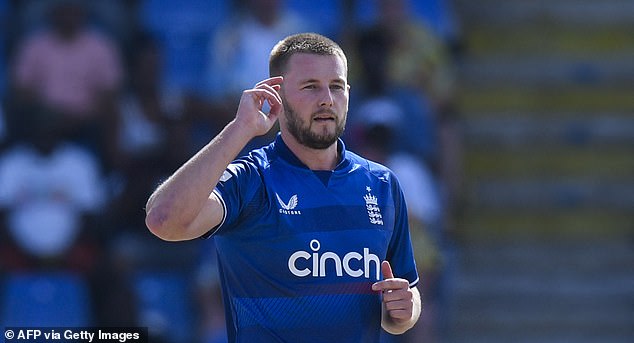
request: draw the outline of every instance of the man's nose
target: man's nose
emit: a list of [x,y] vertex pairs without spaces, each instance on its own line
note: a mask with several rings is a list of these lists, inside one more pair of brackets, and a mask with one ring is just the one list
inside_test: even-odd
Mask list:
[[329,89],[331,88],[324,88],[326,89],[322,92],[320,102],[320,106],[326,106],[330,107],[332,106],[334,101],[333,98],[332,91]]

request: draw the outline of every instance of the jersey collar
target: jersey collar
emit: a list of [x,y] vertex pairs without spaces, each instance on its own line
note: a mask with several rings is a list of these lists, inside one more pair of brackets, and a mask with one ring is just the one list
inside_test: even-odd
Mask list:
[[[274,142],[273,147],[277,155],[290,164],[302,168],[309,169],[288,147],[283,140],[280,133],[278,133]],[[345,147],[345,144],[340,137],[337,142],[337,149],[341,158],[338,164],[335,168],[335,171],[343,170],[350,165],[350,162],[347,155],[347,151]]]

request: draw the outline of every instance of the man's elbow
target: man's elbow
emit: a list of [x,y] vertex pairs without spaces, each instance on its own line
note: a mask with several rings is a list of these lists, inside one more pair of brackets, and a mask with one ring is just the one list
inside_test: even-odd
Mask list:
[[168,216],[165,212],[158,208],[151,208],[146,210],[145,223],[150,232],[161,239],[167,241],[178,241],[183,239],[178,237],[178,233],[180,230],[169,223]]

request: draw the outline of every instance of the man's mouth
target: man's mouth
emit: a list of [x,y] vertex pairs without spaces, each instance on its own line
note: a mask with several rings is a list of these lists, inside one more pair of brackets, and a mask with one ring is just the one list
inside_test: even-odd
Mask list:
[[317,122],[322,122],[335,121],[336,119],[336,117],[334,113],[330,112],[321,112],[323,113],[319,113],[314,116],[313,115],[313,120]]

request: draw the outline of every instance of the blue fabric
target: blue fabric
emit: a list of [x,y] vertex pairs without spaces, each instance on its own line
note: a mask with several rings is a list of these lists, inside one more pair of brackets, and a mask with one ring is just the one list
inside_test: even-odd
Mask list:
[[188,295],[191,294],[188,280],[185,275],[177,272],[164,272],[138,271],[134,278],[134,289],[139,300],[139,314],[142,321],[147,325],[154,325],[157,321],[166,327],[153,328],[149,330],[165,331],[166,338],[171,342],[180,343],[191,342],[193,338],[192,332],[196,328],[192,312],[191,300]]
[[0,315],[0,326],[5,327],[10,326],[35,327],[81,327],[93,325],[92,316],[90,294],[87,282],[78,275],[62,272],[47,272],[45,273],[26,273],[8,274],[3,289],[3,296],[0,300],[2,307]]
[[405,278],[414,286],[418,279],[409,236],[406,208],[400,186],[390,170],[346,150],[343,142],[339,141],[342,160],[325,182],[296,158],[278,137],[272,144],[230,164],[215,191],[225,203],[226,215],[222,224],[209,233],[214,233],[224,297],[230,342],[296,342],[309,340],[313,342],[377,342],[380,334],[381,307],[379,294],[371,290],[371,284],[381,279],[380,264],[382,260],[390,260],[395,276]]
[[202,86],[208,55],[209,43],[212,38],[214,31],[225,17],[231,14],[230,2],[226,0],[186,0],[182,1],[162,0],[149,0],[142,3],[140,16],[142,25],[159,38],[165,58],[164,67],[165,81],[168,87],[175,89],[196,90]]

